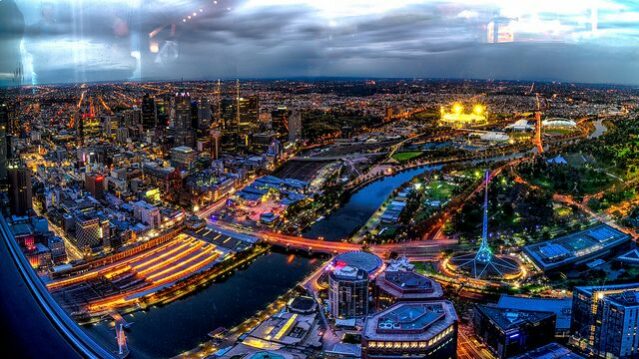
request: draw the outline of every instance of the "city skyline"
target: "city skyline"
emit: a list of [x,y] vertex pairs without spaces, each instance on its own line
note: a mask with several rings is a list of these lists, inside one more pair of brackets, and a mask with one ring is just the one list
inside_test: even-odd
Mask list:
[[[457,2],[424,1],[370,2],[353,1],[317,3],[306,1],[195,1],[128,3],[115,0],[99,6],[91,1],[80,5],[64,1],[39,3],[16,0],[16,10],[21,15],[8,20],[3,46],[12,49],[15,58],[2,61],[0,84],[80,83],[97,81],[212,80],[219,78],[322,78],[326,77],[369,78],[468,78],[529,81],[533,80],[634,85],[639,84],[639,54],[637,50],[639,6],[631,1],[587,1],[563,3],[559,6],[549,1],[511,3],[505,1]],[[23,65],[16,77],[17,63]],[[21,16],[24,21],[10,24]],[[18,76],[24,81],[11,81]]]

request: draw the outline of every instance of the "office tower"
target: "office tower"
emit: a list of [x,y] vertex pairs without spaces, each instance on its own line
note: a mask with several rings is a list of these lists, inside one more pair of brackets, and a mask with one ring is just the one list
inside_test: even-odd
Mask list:
[[240,124],[244,124],[257,125],[259,117],[259,96],[255,95],[245,97],[241,97],[239,101],[239,111],[241,120]]
[[376,313],[366,318],[362,332],[362,359],[435,358],[456,358],[458,318],[452,303],[444,300],[439,301],[398,303],[382,311]]
[[148,94],[145,94],[142,100],[142,126],[144,131],[155,131],[157,124],[157,113],[155,99]]
[[6,103],[0,103],[0,184],[5,183],[7,179],[7,167],[9,144],[9,135],[8,130],[9,122],[8,111]]
[[197,105],[197,129],[202,132],[207,131],[211,125],[211,120],[212,116],[210,103],[208,99],[204,97],[199,99]]
[[365,316],[368,312],[368,284],[368,273],[362,269],[347,265],[348,266],[335,267],[329,275],[329,301],[331,314],[338,319],[345,319],[361,317]]
[[192,122],[190,94],[187,92],[178,92],[175,97],[175,121],[174,125],[175,135],[175,146],[183,146],[194,147],[195,143],[195,139]]
[[17,161],[14,161],[8,165],[7,176],[8,174],[9,189],[10,209],[12,214],[19,216],[29,215],[32,210],[32,190],[31,177],[29,169],[21,163]]
[[168,125],[168,112],[167,105],[165,99],[161,98],[156,98],[155,100],[157,119],[157,128],[158,132],[163,132]]
[[515,310],[486,305],[476,305],[474,311],[473,326],[478,337],[500,358],[508,358],[548,344],[554,340],[556,317],[555,313],[551,312],[527,310]]
[[288,122],[288,139],[291,143],[301,139],[302,135],[302,121],[301,112],[298,110],[293,110],[289,117]]
[[288,137],[288,119],[291,112],[284,106],[282,106],[271,112],[271,124],[272,130],[276,132],[280,139]]
[[589,355],[598,357],[615,358],[636,358],[639,352],[639,337],[636,329],[639,324],[639,283],[581,287],[575,287],[573,293],[573,300],[571,330],[571,342]]

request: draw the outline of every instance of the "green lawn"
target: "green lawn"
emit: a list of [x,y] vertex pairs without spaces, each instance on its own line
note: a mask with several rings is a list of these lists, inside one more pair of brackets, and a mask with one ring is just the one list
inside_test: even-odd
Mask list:
[[395,153],[392,157],[396,160],[400,162],[403,162],[408,161],[417,157],[421,155],[424,152],[418,151],[412,151],[408,152],[399,152]]
[[456,186],[440,180],[432,180],[427,187],[427,198],[431,200],[435,200],[444,201],[448,200],[452,197],[452,193]]

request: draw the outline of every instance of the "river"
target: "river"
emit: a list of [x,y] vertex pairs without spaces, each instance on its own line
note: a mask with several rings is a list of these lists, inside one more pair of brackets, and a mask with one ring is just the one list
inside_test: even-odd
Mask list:
[[[140,311],[124,316],[126,322],[133,323],[126,333],[132,359],[159,358],[170,357],[194,348],[200,343],[208,339],[207,333],[221,326],[229,329],[247,319],[293,287],[319,266],[322,260],[312,260],[308,257],[277,252],[272,252],[258,258],[245,269],[237,271],[224,280],[212,283],[208,286],[179,300],[160,307],[153,307],[145,311]],[[102,322],[85,328],[98,342],[106,347],[115,350],[115,337],[114,330],[109,322]]]
[[396,188],[409,181],[414,177],[428,171],[441,168],[441,166],[426,166],[403,171],[391,176],[388,176],[367,185],[362,188],[353,194],[343,206],[333,212],[322,220],[315,223],[303,232],[303,236],[311,238],[323,237],[326,241],[336,241],[347,238],[360,228],[364,224],[389,196]]
[[[138,359],[170,357],[194,348],[202,342],[208,339],[207,333],[219,327],[231,328],[265,307],[294,286],[312,272],[322,262],[300,255],[293,256],[280,252],[272,252],[258,258],[245,269],[237,271],[224,280],[212,284],[175,302],[124,316],[128,323],[134,323],[127,332],[128,346],[131,352],[131,358]],[[347,237],[363,225],[395,189],[420,174],[440,167],[422,167],[403,171],[368,184],[353,194],[345,204],[326,218],[312,226],[305,235],[312,237],[322,236],[328,240],[337,240]],[[116,349],[114,330],[109,322],[102,322],[84,328],[101,344],[108,348]]]

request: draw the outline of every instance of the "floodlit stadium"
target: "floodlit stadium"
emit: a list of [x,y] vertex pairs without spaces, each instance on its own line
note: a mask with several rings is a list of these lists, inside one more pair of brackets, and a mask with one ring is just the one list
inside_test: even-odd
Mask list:
[[486,110],[485,106],[479,104],[475,105],[470,113],[465,113],[463,105],[460,103],[456,103],[452,105],[451,112],[446,111],[445,107],[441,107],[439,125],[442,126],[447,126],[459,128],[475,125],[487,124]]

